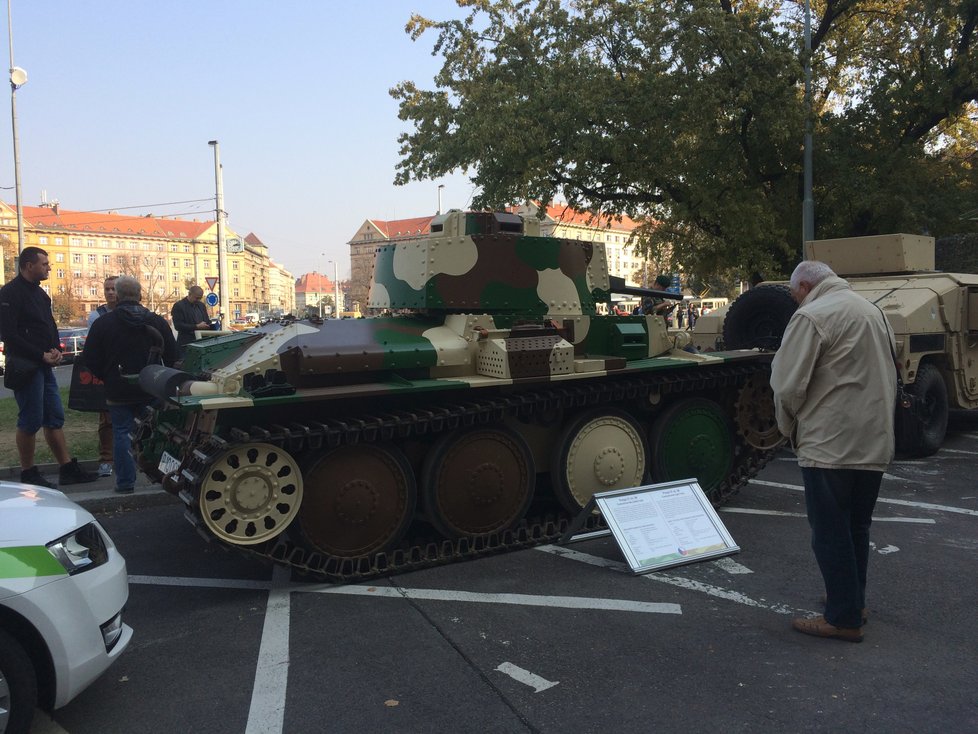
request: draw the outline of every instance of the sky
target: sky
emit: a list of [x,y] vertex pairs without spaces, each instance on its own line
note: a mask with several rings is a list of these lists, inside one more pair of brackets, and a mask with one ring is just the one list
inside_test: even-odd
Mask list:
[[[23,205],[39,205],[43,193],[69,211],[116,210],[123,214],[181,215],[184,219],[214,219],[214,150],[207,141],[219,140],[225,204],[230,228],[243,236],[253,231],[269,248],[270,256],[297,276],[315,270],[332,277],[335,261],[340,280],[349,277],[349,241],[365,219],[393,219],[432,215],[438,208],[438,184],[442,183],[442,210],[467,207],[474,187],[462,173],[438,180],[393,186],[400,133],[410,129],[397,118],[397,104],[388,90],[404,79],[430,90],[441,62],[431,54],[436,35],[429,32],[413,43],[403,28],[413,12],[438,20],[462,16],[453,0],[103,0],[11,0],[14,64],[28,72],[28,82],[15,93]],[[0,135],[0,198],[14,205],[14,168],[8,94],[5,133]]]

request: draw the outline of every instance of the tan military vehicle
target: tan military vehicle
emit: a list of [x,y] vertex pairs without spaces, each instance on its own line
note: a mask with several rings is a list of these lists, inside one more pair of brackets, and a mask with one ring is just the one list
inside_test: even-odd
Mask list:
[[[973,409],[978,407],[978,275],[942,273],[935,270],[935,243],[932,237],[896,234],[840,239],[809,241],[805,248],[806,258],[825,262],[855,290],[880,308],[894,330],[900,375],[914,399],[912,409],[897,409],[897,449],[904,456],[927,456],[938,450],[945,436],[950,409]],[[703,349],[776,348],[795,307],[786,283],[765,283],[743,294],[726,309],[700,319],[695,328],[693,343]]]

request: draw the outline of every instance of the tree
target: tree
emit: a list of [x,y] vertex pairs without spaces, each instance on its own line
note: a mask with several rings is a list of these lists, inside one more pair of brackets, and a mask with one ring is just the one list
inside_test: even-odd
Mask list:
[[[480,189],[473,206],[492,207],[562,195],[572,207],[642,218],[641,245],[651,257],[667,257],[693,277],[704,279],[758,271],[770,275],[786,272],[798,257],[801,226],[802,133],[807,112],[802,87],[801,0],[457,0],[468,13],[463,19],[436,21],[413,15],[405,30],[415,39],[435,31],[434,51],[445,59],[432,91],[405,80],[391,91],[411,129],[402,135],[396,183],[437,177],[461,168]],[[894,231],[944,233],[965,228],[959,214],[974,206],[976,186],[975,145],[978,140],[975,33],[978,5],[974,0],[812,0],[816,185],[816,236],[831,237]]]

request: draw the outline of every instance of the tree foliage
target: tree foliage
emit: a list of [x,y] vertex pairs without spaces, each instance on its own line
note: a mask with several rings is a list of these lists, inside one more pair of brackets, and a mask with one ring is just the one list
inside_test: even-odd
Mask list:
[[[431,90],[406,80],[391,90],[410,129],[402,135],[396,183],[438,177],[456,170],[468,171],[479,190],[474,206],[493,207],[560,196],[576,208],[622,214],[645,220],[641,245],[653,256],[669,255],[674,263],[702,278],[757,271],[775,274],[789,269],[800,253],[803,135],[807,109],[803,89],[802,0],[457,0],[464,17],[441,21],[413,16],[405,29],[415,39],[435,33],[434,52],[445,60]],[[978,0],[812,0],[813,35],[816,237],[834,237],[897,231],[945,233],[975,227],[960,216],[978,202],[975,157],[978,146],[978,58],[975,46]]]

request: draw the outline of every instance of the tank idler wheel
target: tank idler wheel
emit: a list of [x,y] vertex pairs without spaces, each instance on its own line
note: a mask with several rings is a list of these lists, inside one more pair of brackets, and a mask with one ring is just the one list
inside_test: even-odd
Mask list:
[[650,436],[653,477],[657,483],[695,477],[708,497],[731,473],[734,455],[734,435],[721,407],[713,401],[705,398],[686,398],[673,403],[656,418]]
[[275,537],[285,530],[297,513],[302,501],[303,487],[299,468],[292,456],[282,449],[267,443],[247,443],[224,451],[208,468],[200,489],[199,502],[201,515],[205,524],[219,539],[235,545],[254,545]]
[[563,432],[557,443],[558,449],[551,464],[551,475],[554,491],[560,504],[569,512],[576,514],[589,502],[594,493],[641,486],[646,478],[648,449],[643,430],[633,417],[623,410],[612,408],[600,408],[586,411],[575,417]]
[[416,482],[410,463],[398,448],[385,444],[358,444],[337,447],[315,456],[304,470],[305,496],[295,527],[300,543],[325,554],[347,558],[363,556],[390,549],[402,538],[413,518],[417,502]]
[[739,391],[735,408],[735,418],[738,431],[748,445],[760,450],[768,450],[776,448],[786,441],[778,429],[774,406],[773,396],[768,375],[755,372]]
[[510,528],[523,517],[532,499],[536,476],[532,451],[521,436],[508,428],[478,428],[467,432],[447,434],[438,440],[426,457],[422,475],[423,500],[427,519],[439,532],[449,538],[486,535]]

